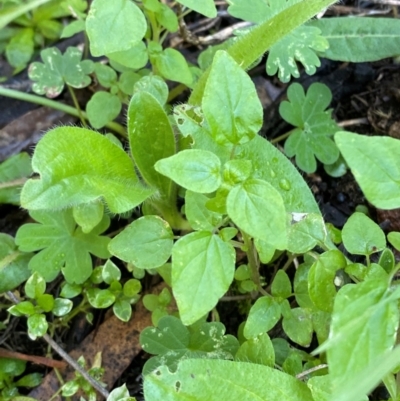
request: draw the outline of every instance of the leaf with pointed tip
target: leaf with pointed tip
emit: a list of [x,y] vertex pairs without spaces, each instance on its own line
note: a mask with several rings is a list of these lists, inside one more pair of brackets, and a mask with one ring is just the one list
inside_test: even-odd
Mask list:
[[32,159],[32,167],[34,172],[40,174],[40,179],[34,178],[27,181],[21,192],[21,206],[30,210],[51,209],[60,209],[104,198],[110,210],[115,213],[123,213],[135,207],[141,203],[155,191],[143,186],[139,181],[134,170],[133,162],[125,152],[105,137],[91,130],[75,127],[59,127],[50,131],[39,141]]

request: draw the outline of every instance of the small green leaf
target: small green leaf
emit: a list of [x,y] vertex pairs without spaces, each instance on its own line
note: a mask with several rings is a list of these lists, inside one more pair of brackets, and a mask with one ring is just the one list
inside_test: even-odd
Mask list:
[[227,211],[229,216],[238,227],[254,237],[265,241],[279,249],[285,249],[287,244],[286,223],[286,212],[281,195],[267,182],[259,179],[249,179],[234,187],[229,193],[227,200]]
[[240,361],[264,365],[267,366],[274,367],[275,361],[275,354],[273,346],[268,334],[262,333],[256,337],[246,340],[240,347],[238,351],[235,356],[235,361]]
[[29,316],[34,314],[35,312],[35,308],[33,304],[31,302],[27,301],[23,301],[18,304],[11,307],[7,310],[13,315],[16,316],[22,316],[26,315]]
[[311,309],[314,309],[315,307],[314,303],[311,301],[309,293],[308,284],[308,277],[310,268],[313,262],[305,263],[300,264],[296,271],[294,281],[294,292],[296,301],[300,307]]
[[318,309],[327,312],[332,312],[334,300],[337,291],[334,282],[335,276],[337,270],[345,268],[347,263],[343,254],[337,250],[333,250],[323,253],[311,267],[309,271],[308,280],[308,287],[310,298]]
[[203,150],[190,149],[188,150],[183,150],[176,154],[168,158],[160,160],[155,164],[156,171],[170,178],[183,187],[192,191],[202,193],[210,193],[216,191],[219,187],[221,183],[221,176],[220,171],[221,167],[221,163],[219,159],[214,153]]
[[232,246],[224,241],[216,235],[205,231],[199,231],[185,236],[178,240],[175,244],[172,251],[172,285],[173,291],[179,310],[183,324],[191,324],[200,319],[203,315],[207,313],[217,304],[218,300],[228,289],[233,280],[234,274],[235,256],[235,252]]
[[107,57],[111,60],[121,65],[130,69],[137,70],[145,67],[148,62],[148,55],[146,46],[144,42],[140,41],[140,42],[125,50],[117,51],[107,54]]
[[369,255],[381,251],[385,248],[386,244],[385,236],[381,228],[377,224],[364,214],[356,211],[347,221],[342,230],[342,239],[346,250],[352,254],[359,255]]
[[400,167],[397,162],[400,156],[400,140],[388,137],[369,137],[348,132],[338,132],[335,136],[335,141],[341,152],[345,160],[369,202],[376,207],[383,209],[392,209],[400,207]]
[[126,384],[121,385],[123,386],[118,387],[111,391],[106,401],[136,401],[136,399],[132,397],[130,397],[128,389],[126,388]]
[[276,297],[279,297],[285,299],[291,296],[292,292],[292,289],[291,282],[287,274],[284,270],[279,270],[275,276],[273,281],[271,285],[271,294]]
[[92,272],[92,262],[89,252],[101,258],[110,257],[107,248],[109,238],[98,235],[108,227],[109,219],[104,219],[90,234],[84,234],[79,227],[77,228],[72,216],[71,209],[58,212],[42,211],[31,212],[31,216],[39,223],[30,223],[22,225],[16,234],[16,242],[21,250],[30,251],[40,251],[29,261],[29,267],[33,272],[37,272],[48,282],[54,280],[62,270],[67,281],[71,283],[82,283],[89,278]]
[[208,202],[210,198],[202,194],[194,192],[187,190],[185,196],[185,212],[186,216],[191,226],[195,230],[202,230],[213,231],[217,225],[221,223],[222,219],[222,215],[218,213],[210,211],[206,206],[207,200]]
[[244,401],[265,400],[308,401],[312,399],[311,394],[306,384],[287,374],[267,366],[243,362],[236,362],[220,360],[201,359],[187,360],[180,361],[177,371],[173,373],[166,366],[162,366],[144,377],[144,394],[146,401],[157,401],[164,400],[177,401],[183,399],[200,401],[213,400],[226,401],[239,400]]
[[99,63],[95,63],[94,68],[94,72],[96,75],[96,77],[101,86],[105,88],[110,88],[112,85],[116,83],[117,79],[117,75],[114,69],[110,67],[109,66],[98,62]]
[[131,279],[127,281],[126,281],[123,287],[123,295],[128,298],[133,298],[141,291],[142,287],[140,281],[136,279]]
[[90,304],[94,307],[99,309],[103,309],[107,308],[112,305],[115,301],[116,299],[114,294],[109,290],[108,289],[90,288],[87,292],[88,300]]
[[32,63],[29,68],[29,78],[36,82],[32,86],[33,91],[38,94],[45,95],[50,98],[57,97],[62,91],[66,83],[75,88],[82,88],[88,86],[92,80],[88,74],[94,71],[94,63],[90,60],[81,61],[82,53],[77,47],[68,47],[63,56],[58,48],[52,47],[41,51],[41,58],[44,63],[36,62]]
[[128,132],[131,151],[136,164],[145,180],[150,184],[156,186],[164,196],[168,194],[171,189],[172,182],[160,174],[154,169],[155,162],[175,154],[175,140],[172,128],[163,107],[157,99],[146,91],[138,91],[131,99],[128,110]]
[[281,316],[281,309],[279,303],[273,298],[266,296],[259,298],[251,308],[246,323],[244,327],[244,336],[248,339],[254,338],[261,334],[266,332],[272,329],[276,324],[279,320]]
[[224,181],[230,185],[235,185],[242,182],[248,178],[249,178],[252,172],[252,164],[250,160],[234,159],[235,160],[230,160],[224,164],[223,171],[223,175]]
[[318,83],[312,84],[305,95],[301,84],[295,83],[289,87],[287,94],[289,101],[283,101],[280,105],[279,111],[283,119],[296,127],[284,144],[286,154],[290,157],[296,156],[296,165],[307,173],[315,172],[317,167],[315,158],[326,164],[332,164],[339,158],[339,150],[331,138],[338,128],[331,116],[331,111],[325,111],[326,107],[330,104],[332,96],[330,90],[326,85]]
[[44,312],[51,312],[54,306],[54,297],[50,294],[44,294],[42,295],[38,295],[36,298],[36,302],[38,307],[40,307],[43,311]]
[[[262,126],[263,118],[263,113],[261,104],[254,85],[250,78],[236,62],[224,51],[218,51],[215,55],[211,69],[204,92],[202,104],[204,115],[211,129],[211,134],[217,143],[225,145],[236,145],[245,143],[251,140],[258,132]],[[235,81],[235,85],[231,84]]]
[[132,161],[124,151],[105,137],[91,130],[75,127],[59,127],[52,130],[41,139],[36,147],[32,160],[33,171],[41,175],[40,179],[35,178],[27,181],[21,192],[21,205],[29,210],[46,209],[59,209],[97,200],[102,197],[106,200],[110,210],[115,213],[123,213],[137,206],[155,191],[142,187],[135,173]]
[[[43,378],[42,374],[38,373],[32,373],[30,374],[24,375],[23,377],[15,382],[14,382],[16,386],[21,387],[33,388],[39,386],[42,382]],[[17,399],[20,397],[16,397],[14,401],[32,401],[34,400],[27,397],[27,399]]]
[[60,36],[60,38],[68,38],[73,36],[76,34],[85,30],[85,21],[81,20],[75,20],[68,24],[69,25],[64,26],[63,30]]
[[17,69],[24,69],[30,60],[33,54],[34,50],[34,30],[31,28],[26,28],[20,30],[17,34],[13,36],[6,46],[5,52],[7,59],[11,66]]
[[137,267],[143,269],[151,269],[159,267],[167,262],[171,254],[171,250],[173,245],[173,233],[167,222],[157,216],[144,216],[129,224],[124,230],[111,240],[109,244],[109,250],[112,254],[125,261],[133,264]]
[[121,278],[121,272],[119,268],[110,260],[107,260],[107,261],[103,267],[102,272],[102,277],[105,283],[110,284],[114,281],[119,281]]
[[131,305],[128,301],[124,300],[117,300],[113,306],[113,311],[114,313],[117,318],[124,322],[128,322],[130,319],[132,315],[132,309]]
[[107,124],[112,121],[118,116],[120,112],[122,107],[121,102],[117,95],[114,95],[108,92],[103,91],[99,91],[94,94],[91,98],[87,104],[86,109],[88,118],[90,123],[93,128],[99,129],[103,127]]
[[88,233],[101,222],[104,214],[104,207],[103,203],[99,202],[92,202],[88,203],[84,203],[77,205],[73,207],[73,217],[76,222],[82,229],[83,233]]
[[167,5],[163,3],[157,3],[159,4],[159,8],[155,13],[156,18],[158,22],[170,32],[175,32],[177,31],[179,26],[178,19],[178,18],[174,11]]
[[387,237],[387,238],[389,242],[396,250],[400,251],[400,232],[390,232]]
[[[133,94],[142,91],[147,92],[154,96],[159,102],[161,106],[165,105],[168,99],[169,90],[168,86],[162,78],[158,76],[154,75],[151,75],[143,77],[134,84],[133,90]],[[154,119],[152,122],[154,123]]]
[[191,9],[209,18],[215,18],[217,15],[217,10],[213,0],[205,0],[201,1],[195,0],[178,0],[178,2]]
[[46,317],[42,314],[32,314],[34,315],[28,317],[27,323],[28,327],[28,334],[31,339],[34,340],[38,337],[40,337],[44,335],[47,331],[48,327],[48,322],[47,324]]
[[147,26],[145,18],[139,7],[131,1],[121,0],[114,0],[112,3],[107,0],[94,0],[91,5],[86,21],[86,31],[88,35],[90,43],[90,49],[93,56],[100,56],[114,52],[127,50],[141,41],[146,32]]
[[395,258],[393,253],[390,249],[386,248],[382,251],[382,252],[379,259],[379,264],[388,274],[392,273],[395,266]]
[[307,309],[303,308],[294,308],[290,310],[290,315],[283,317],[282,325],[283,329],[290,339],[294,342],[304,347],[308,347],[310,344],[312,339],[313,327],[311,317],[311,313]]
[[41,295],[45,293],[46,287],[46,282],[43,277],[41,277],[36,271],[26,282],[24,287],[25,293],[29,298],[34,299]]
[[67,299],[60,298],[56,298],[54,301],[54,305],[52,309],[53,314],[57,316],[64,316],[69,313],[72,309],[73,307],[73,303],[71,300]]

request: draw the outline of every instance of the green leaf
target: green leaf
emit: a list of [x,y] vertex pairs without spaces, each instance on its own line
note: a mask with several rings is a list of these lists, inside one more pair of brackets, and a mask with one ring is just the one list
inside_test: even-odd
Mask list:
[[38,337],[40,337],[44,335],[47,331],[48,327],[48,322],[47,324],[46,317],[42,314],[35,314],[33,315],[28,317],[27,321],[28,329],[28,334],[31,339],[34,340]]
[[7,291],[13,290],[30,277],[31,273],[27,266],[32,255],[30,254],[22,254],[18,252],[13,238],[6,234],[0,232],[0,293],[3,293]]
[[109,250],[113,255],[142,269],[150,269],[159,267],[165,263],[171,255],[171,251],[173,244],[173,233],[167,222],[157,216],[144,216],[134,221],[109,242]]
[[98,235],[109,227],[109,219],[104,219],[90,234],[84,234],[81,229],[77,227],[72,216],[71,209],[56,212],[44,211],[31,211],[31,216],[39,223],[30,223],[22,225],[16,234],[16,242],[20,249],[27,252],[41,251],[33,256],[29,263],[29,268],[34,272],[38,272],[47,282],[55,280],[61,269],[68,283],[82,283],[89,278],[92,272],[92,263],[90,253],[102,258],[106,258],[110,256],[106,248],[110,238]]
[[[257,134],[261,127],[263,122],[263,113],[261,104],[254,85],[250,78],[226,51],[218,51],[214,58],[210,73],[204,92],[202,104],[204,115],[210,127],[212,136],[217,143],[225,145],[235,145],[242,144],[249,141]],[[235,82],[234,86],[231,82]]]
[[208,401],[213,400],[226,401],[239,400],[243,401],[266,400],[307,401],[312,399],[306,384],[287,374],[266,366],[242,362],[235,362],[220,360],[212,360],[197,359],[193,360],[184,360],[179,363],[177,371],[173,373],[164,365],[145,377],[144,384],[144,394],[146,401],[172,401],[185,400]]
[[334,282],[337,270],[345,268],[347,263],[343,254],[337,250],[333,250],[323,253],[311,267],[309,271],[308,280],[308,288],[310,297],[316,307],[321,310],[327,312],[332,312],[335,297],[337,291]]
[[400,39],[400,23],[397,19],[391,18],[361,17],[352,17],[350,22],[349,17],[336,17],[334,18],[323,18],[310,21],[308,25],[316,27],[322,31],[322,36],[328,40],[329,44],[329,48],[323,52],[321,52],[321,56],[330,59],[357,63],[375,61],[399,55]]
[[385,209],[392,209],[400,207],[400,167],[397,162],[400,156],[400,140],[388,137],[369,137],[348,132],[338,132],[335,136],[335,141],[346,162],[350,168],[356,180],[368,201],[378,208]]
[[99,202],[91,202],[77,205],[73,207],[73,215],[74,219],[79,226],[81,226],[83,232],[88,233],[95,227],[100,223],[104,215],[104,207],[103,203]]
[[121,385],[123,386],[118,387],[111,391],[106,401],[136,401],[135,397],[130,397],[128,389],[126,388],[126,384]]
[[399,313],[397,305],[400,294],[399,288],[392,290],[387,288],[387,280],[370,280],[357,284],[348,284],[341,288],[335,299],[331,325],[331,329],[328,341],[314,352],[321,352],[327,349],[327,355],[329,370],[334,388],[338,388],[348,381],[350,377],[354,377],[376,361],[381,356],[391,350],[396,341],[396,333],[399,321]]
[[34,32],[32,28],[26,28],[21,30],[14,36],[13,36],[6,46],[6,51],[5,51],[7,59],[11,66],[17,69],[24,69],[28,63],[30,61],[34,51]]
[[217,15],[217,10],[213,0],[204,0],[200,1],[196,0],[178,0],[178,2],[191,9],[209,18],[215,18]]
[[252,164],[250,160],[236,159],[227,161],[224,165],[223,170],[223,177],[225,182],[232,186],[242,182],[248,178],[249,178],[252,172]]
[[187,190],[185,196],[185,214],[191,226],[194,230],[199,230],[212,231],[221,223],[222,219],[222,215],[218,213],[209,210],[206,206],[207,201],[210,199],[205,195]]
[[115,213],[123,213],[135,207],[144,201],[153,191],[141,185],[135,173],[132,161],[124,151],[105,137],[91,130],[75,127],[59,127],[50,131],[39,141],[32,159],[32,167],[35,172],[41,175],[40,179],[31,179],[26,182],[21,193],[21,205],[25,208],[32,210],[43,209],[59,209],[97,200],[102,197],[105,199],[110,210]]
[[315,307],[314,303],[311,301],[308,288],[308,278],[310,267],[311,269],[312,262],[304,263],[300,264],[296,271],[294,281],[294,292],[296,301],[300,307],[311,309],[314,309]]
[[165,105],[168,99],[169,91],[168,86],[162,78],[158,76],[154,75],[149,75],[143,77],[134,84],[133,90],[133,94],[142,91],[147,92],[152,95],[157,99],[161,106]]
[[98,91],[93,95],[89,101],[86,106],[87,115],[90,123],[93,128],[98,129],[102,128],[107,124],[115,119],[119,114],[121,110],[122,106],[121,102],[118,96],[104,91]]
[[278,77],[283,82],[289,82],[292,75],[297,79],[300,75],[296,62],[300,62],[304,67],[307,74],[311,75],[315,74],[316,70],[321,64],[316,52],[323,52],[329,47],[329,43],[327,39],[321,36],[321,31],[317,28],[306,26],[300,26],[285,36],[279,41],[272,46],[269,52],[267,62],[267,74],[273,77],[279,69]]
[[145,180],[150,184],[156,186],[163,195],[168,195],[171,187],[171,181],[160,174],[154,168],[155,163],[160,160],[175,154],[175,140],[172,128],[165,112],[159,101],[149,93],[141,91],[135,94],[131,99],[128,110],[128,132],[131,151],[136,164]]
[[276,324],[279,320],[281,316],[281,309],[279,303],[275,299],[268,296],[260,297],[251,308],[247,319],[244,328],[244,336],[248,339],[254,338],[261,334],[266,332],[272,329]]
[[53,47],[41,50],[41,58],[43,62],[35,62],[30,65],[28,73],[31,80],[36,81],[32,86],[34,92],[41,95],[45,94],[49,98],[57,97],[63,91],[65,83],[75,88],[82,88],[88,86],[92,80],[88,74],[94,71],[94,63],[90,60],[81,61],[82,53],[77,47],[68,47],[63,56],[58,48]]
[[253,237],[264,240],[273,246],[279,249],[285,249],[287,244],[286,223],[286,214],[285,209],[281,195],[267,182],[259,179],[249,179],[234,187],[229,193],[227,200],[227,211],[229,216],[238,227]]
[[291,296],[292,292],[292,289],[291,282],[287,274],[284,270],[278,270],[272,282],[271,287],[271,294],[276,297],[279,297],[285,299]]
[[221,167],[221,163],[219,159],[214,153],[203,150],[190,149],[184,150],[168,158],[160,160],[155,164],[156,171],[168,177],[181,186],[192,191],[202,193],[210,193],[216,191],[219,187],[221,183],[221,176],[220,171]]
[[68,299],[56,298],[54,301],[54,305],[52,309],[53,314],[57,316],[64,316],[69,313],[72,309],[73,307],[73,303],[72,301]]
[[308,347],[311,343],[313,331],[313,327],[311,318],[311,314],[307,308],[296,308],[290,309],[290,314],[287,316],[284,315],[283,319],[282,324],[283,329],[290,339],[294,342],[304,347]]
[[155,13],[156,18],[160,25],[161,25],[166,28],[169,32],[175,32],[177,31],[179,26],[178,22],[178,18],[174,11],[167,5],[163,3],[158,3],[159,5],[159,9]]
[[247,340],[243,343],[241,345],[238,351],[235,356],[235,360],[238,361],[248,362],[267,366],[274,367],[275,361],[275,354],[273,346],[268,334],[263,333],[258,336]]
[[107,0],[93,0],[86,21],[86,31],[88,35],[90,43],[90,49],[93,56],[100,56],[114,52],[127,50],[140,42],[146,33],[147,26],[145,18],[139,7],[131,1],[121,0],[114,0],[112,3]]
[[[0,203],[9,203],[18,205],[20,200],[20,184],[17,179],[31,176],[32,171],[30,157],[25,151],[12,156],[0,164]],[[2,188],[2,183],[10,185],[11,186]],[[15,186],[11,184],[15,179]]]
[[132,315],[132,308],[130,303],[126,300],[121,299],[123,300],[117,300],[113,306],[113,311],[116,317],[122,321],[127,323],[130,319]]
[[121,65],[130,69],[137,70],[145,67],[148,62],[148,55],[146,46],[144,42],[140,41],[140,42],[125,50],[117,51],[107,54],[107,57],[111,60]]
[[76,34],[85,30],[85,21],[81,20],[75,20],[68,24],[69,25],[64,26],[63,30],[60,36],[60,38],[68,38],[73,36]]
[[119,268],[110,260],[107,260],[107,261],[103,267],[102,272],[102,278],[105,283],[110,284],[114,281],[120,281],[121,277],[121,272]]
[[143,374],[146,375],[162,365],[167,365],[171,371],[175,371],[178,363],[181,359],[194,358],[205,358],[232,359],[239,346],[237,339],[230,335],[225,335],[225,328],[223,324],[218,322],[207,323],[200,323],[190,328],[185,327],[181,321],[177,318],[172,316],[163,316],[158,323],[158,327],[148,327],[143,330],[140,335],[140,343],[145,351],[156,356],[151,358],[145,365],[143,369]]
[[390,232],[387,237],[387,238],[389,242],[395,249],[399,251],[400,249],[400,232]]
[[392,272],[395,267],[395,258],[393,253],[389,248],[385,248],[382,252],[379,258],[379,265],[389,274],[393,273]]
[[315,158],[326,164],[332,164],[339,158],[339,150],[331,138],[338,128],[331,116],[331,111],[325,111],[326,107],[330,104],[332,96],[330,90],[326,85],[318,83],[313,83],[305,94],[301,85],[297,83],[293,83],[289,88],[287,93],[289,101],[283,101],[280,105],[279,111],[283,119],[296,127],[286,141],[284,147],[288,157],[296,156],[296,163],[298,167],[308,173],[315,172],[317,167]]
[[46,283],[43,277],[41,277],[36,271],[26,282],[24,287],[25,293],[28,298],[34,299],[40,296],[41,295],[43,295],[46,289]]
[[89,303],[94,307],[100,309],[104,309],[109,307],[110,306],[115,302],[116,298],[114,294],[108,289],[91,288],[87,290],[87,294]]
[[41,308],[43,312],[49,312],[53,309],[54,305],[54,297],[50,294],[41,294],[43,295],[39,295],[36,297],[36,301],[37,307]]
[[327,231],[322,216],[318,214],[312,213],[304,214],[306,213],[292,213],[292,223],[288,231],[288,250],[293,253],[303,254],[311,250],[318,245],[323,245],[326,243]]
[[162,49],[158,43],[153,42],[149,44],[149,56],[150,60],[161,76],[166,79],[182,83],[188,86],[192,83],[193,77],[186,60],[180,52],[172,48]]
[[172,285],[173,291],[179,310],[183,324],[192,324],[198,320],[213,308],[228,289],[233,280],[235,263],[235,252],[233,247],[214,234],[204,231],[199,231],[185,236],[178,240],[175,244],[172,251]]
[[292,163],[274,146],[269,142],[260,136],[256,136],[253,140],[239,148],[238,153],[238,158],[251,160],[253,167],[254,177],[262,179],[271,184],[281,195],[287,212],[310,213],[315,213],[320,214],[319,209],[314,197],[306,183]]
[[14,305],[8,309],[8,312],[17,317],[26,315],[27,316],[33,315],[36,311],[35,307],[31,302],[27,301],[22,301],[16,305]]
[[355,212],[349,218],[343,228],[342,235],[343,244],[349,253],[357,255],[369,255],[383,250],[386,246],[386,241],[385,236],[381,228],[376,223],[363,213]]
[[[15,382],[15,386],[22,387],[33,388],[39,386],[42,382],[43,378],[42,374],[38,373],[33,373],[25,375],[20,379]],[[17,397],[13,400],[16,401],[32,401],[34,400],[27,397],[23,398],[22,399],[18,397]]]

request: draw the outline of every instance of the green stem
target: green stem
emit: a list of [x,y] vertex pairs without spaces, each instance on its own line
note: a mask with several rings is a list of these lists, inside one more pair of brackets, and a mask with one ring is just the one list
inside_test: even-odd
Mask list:
[[27,180],[27,178],[23,177],[25,178],[21,178],[6,182],[0,183],[0,191],[1,189],[12,188],[17,188],[23,185]]
[[270,139],[270,143],[275,144],[289,137],[295,129],[293,129],[271,140]]
[[[80,118],[78,111],[73,107],[67,105],[63,103],[43,97],[22,92],[6,88],[0,86],[0,96],[4,96],[28,102],[48,107],[54,109],[59,110],[67,114]],[[107,128],[126,138],[127,138],[127,134],[125,128],[121,124],[114,122],[110,122],[106,124]],[[87,114],[82,110],[82,115],[87,119]]]
[[68,84],[66,85],[68,89],[72,99],[75,107],[77,111],[82,124],[86,129],[87,127],[87,125],[86,120],[82,113],[80,106],[74,91],[72,87]]

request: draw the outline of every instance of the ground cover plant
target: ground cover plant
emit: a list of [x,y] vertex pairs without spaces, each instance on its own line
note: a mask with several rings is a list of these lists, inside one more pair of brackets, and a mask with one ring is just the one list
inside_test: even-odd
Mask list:
[[[165,46],[167,37],[177,31],[192,44],[199,40],[190,36],[183,19],[192,11],[211,19],[216,17],[219,4],[211,0],[192,1],[128,0],[2,2],[0,21],[18,36],[4,36],[4,50],[10,63],[17,69],[29,62],[35,47],[30,37],[53,39],[44,33],[52,26],[56,39],[84,32],[86,48],[44,47],[28,70],[35,96],[0,86],[0,94],[48,106],[79,117],[80,124],[51,128],[36,145],[31,158],[23,152],[0,164],[0,202],[18,205],[29,212],[31,220],[20,226],[15,236],[0,234],[0,291],[3,295],[3,330],[15,316],[24,318],[30,342],[44,339],[76,369],[75,377],[60,384],[53,396],[72,397],[79,393],[82,399],[133,400],[126,386],[104,388],[101,355],[89,366],[83,357],[74,362],[51,338],[81,313],[91,322],[98,310],[108,309],[123,323],[135,318],[135,309],[143,305],[151,314],[152,324],[140,332],[140,347],[150,355],[143,367],[143,395],[145,400],[287,400],[292,401],[363,400],[379,385],[387,390],[386,400],[399,400],[400,351],[397,336],[400,294],[396,253],[400,251],[400,232],[385,232],[363,208],[353,213],[341,230],[326,222],[303,174],[313,174],[320,165],[334,178],[350,169],[371,206],[389,210],[400,207],[399,139],[361,135],[343,130],[333,119],[331,107],[332,93],[326,85],[315,82],[306,91],[299,82],[288,84],[287,98],[279,104],[280,117],[294,128],[279,138],[281,149],[259,134],[263,124],[263,109],[248,70],[257,64],[284,83],[300,76],[301,69],[313,76],[323,59],[359,63],[400,55],[400,24],[397,19],[362,17],[314,18],[336,2],[331,0],[228,0],[227,13],[249,23],[226,42],[205,48],[194,65],[177,49]],[[36,387],[41,378],[35,373],[24,374],[26,362],[0,357],[0,391],[5,400],[31,400],[35,397],[19,395],[20,387]],[[222,312],[224,300],[237,303],[242,321],[228,335]],[[85,104],[77,95],[78,90],[92,86],[96,89]],[[151,277],[161,279],[163,288],[155,293],[145,283]],[[67,90],[74,107],[55,100]],[[175,101],[189,89],[186,101]],[[68,22],[61,30],[59,17]],[[126,124],[117,119],[125,112]],[[53,11],[63,4],[63,14]],[[17,53],[22,61],[13,64]]]

